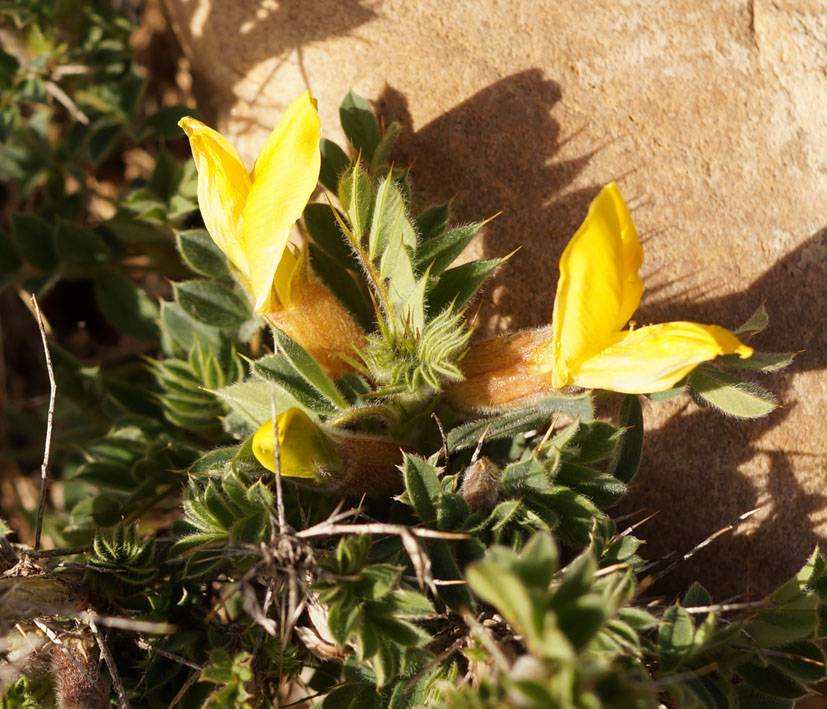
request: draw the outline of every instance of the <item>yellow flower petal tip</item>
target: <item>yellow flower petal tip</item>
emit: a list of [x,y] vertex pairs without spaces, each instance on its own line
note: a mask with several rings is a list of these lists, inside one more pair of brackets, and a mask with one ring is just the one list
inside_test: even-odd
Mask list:
[[[320,471],[336,463],[336,456],[321,430],[304,412],[296,408],[292,408],[277,417],[278,428],[280,472],[281,476],[316,480]],[[272,419],[262,425],[253,436],[252,449],[254,455],[261,465],[272,472],[276,472],[274,427]]]
[[257,312],[265,313],[282,308],[275,285],[276,278],[290,278],[289,269],[279,269],[293,225],[301,215],[317,184],[321,163],[319,147],[321,128],[314,99],[308,91],[294,100],[270,135],[257,159],[252,172],[248,172],[236,150],[221,134],[191,116],[183,117],[178,124],[189,138],[198,174],[198,196],[200,209],[209,233],[234,266],[242,284],[250,294]]
[[551,372],[552,386],[558,389],[571,385],[592,389],[604,389],[626,393],[652,393],[670,388],[684,377],[697,365],[723,354],[737,354],[744,359],[751,356],[752,350],[726,329],[717,326],[686,322],[675,322],[623,330],[639,304],[644,285],[637,272],[642,262],[643,251],[628,209],[615,182],[602,189],[591,205],[586,218],[565,249],[560,260],[560,273],[554,307],[551,342],[545,355],[546,367]]

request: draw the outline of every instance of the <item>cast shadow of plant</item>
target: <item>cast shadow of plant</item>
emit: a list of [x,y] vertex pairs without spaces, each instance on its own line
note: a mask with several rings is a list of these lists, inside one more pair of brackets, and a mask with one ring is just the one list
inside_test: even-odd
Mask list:
[[[549,320],[557,276],[557,252],[577,227],[577,222],[601,186],[596,186],[563,193],[590,160],[589,154],[569,160],[556,159],[561,146],[560,126],[550,113],[561,97],[561,87],[535,68],[516,73],[488,86],[414,133],[405,96],[388,85],[377,100],[378,115],[387,122],[398,120],[403,128],[393,155],[399,165],[411,165],[415,208],[452,200],[452,218],[454,222],[475,221],[502,213],[484,229],[479,246],[486,257],[503,256],[520,248],[512,260],[497,272],[483,294],[481,320],[493,329],[526,327]],[[524,302],[537,302],[537,290],[548,292],[548,311],[527,320]]]
[[[756,378],[775,393],[784,406],[760,421],[735,421],[713,411],[696,410],[685,398],[679,411],[660,428],[646,433],[644,462],[620,513],[642,509],[661,512],[638,531],[647,540],[646,557],[657,558],[670,552],[683,553],[748,510],[763,505],[770,514],[750,535],[726,534],[667,577],[661,587],[665,591],[685,589],[694,578],[710,586],[718,597],[749,592],[752,597],[770,590],[798,569],[819,539],[814,529],[827,505],[827,497],[804,488],[795,473],[797,460],[824,452],[771,449],[760,441],[771,429],[789,424],[794,406],[790,381],[799,373],[822,370],[827,362],[827,336],[821,322],[826,296],[827,262],[810,257],[825,251],[827,232],[821,232],[796,249],[743,291],[721,297],[698,297],[654,303],[646,298],[636,318],[641,323],[684,319],[738,326],[765,300],[771,320],[769,330],[756,338],[755,345],[762,351],[804,350],[788,372]],[[376,102],[379,114],[385,121],[398,120],[404,125],[395,156],[399,164],[411,164],[416,208],[451,199],[454,220],[476,220],[503,211],[485,230],[480,250],[485,257],[501,256],[521,246],[520,252],[496,276],[483,296],[481,321],[495,319],[494,329],[537,326],[550,321],[559,254],[582,220],[600,185],[573,190],[567,189],[588,162],[590,154],[567,161],[555,160],[560,148],[561,127],[549,113],[561,97],[561,87],[534,68],[493,83],[414,133],[404,95],[388,86]],[[772,470],[762,497],[748,472],[762,462]]]
[[[238,100],[232,89],[255,66],[262,61],[275,59],[273,71],[295,51],[298,56],[299,67],[303,72],[303,50],[309,44],[352,34],[355,29],[377,16],[368,0],[281,0],[268,6],[252,0],[226,3],[219,8],[219,2],[207,3],[206,17],[198,17],[198,35],[194,33],[189,42],[193,54],[221,52],[222,65],[210,64],[214,72],[209,75],[199,73],[196,65],[193,70],[193,86],[197,93],[197,103],[210,119],[229,112]],[[192,0],[179,0],[180,15],[193,17],[202,10],[203,3]],[[233,21],[233,26],[227,26],[229,20]]]
[[[662,512],[641,530],[648,541],[646,552],[651,559],[676,550],[682,553],[750,509],[761,506],[766,517],[755,531],[721,537],[671,574],[664,587],[678,591],[694,578],[714,588],[720,597],[747,593],[755,599],[798,570],[815,545],[824,541],[814,528],[823,526],[827,509],[827,495],[818,492],[824,484],[819,480],[802,481],[802,470],[823,470],[827,461],[824,448],[798,451],[791,442],[780,448],[763,441],[774,428],[771,439],[778,442],[785,427],[806,425],[810,430],[804,438],[815,441],[824,422],[808,420],[797,407],[812,410],[817,398],[824,398],[824,386],[818,387],[815,373],[823,372],[827,358],[827,333],[822,325],[827,300],[827,228],[806,240],[742,291],[721,297],[700,297],[680,303],[666,301],[641,308],[641,322],[658,322],[676,318],[733,325],[743,322],[762,301],[770,317],[769,328],[751,342],[758,350],[771,352],[802,351],[785,372],[751,377],[776,395],[783,406],[760,421],[744,421],[725,418],[716,413],[690,408],[671,417],[661,428],[646,435],[644,462],[628,497],[620,505],[625,512],[642,507]],[[807,376],[814,401],[795,401],[791,384],[796,376]],[[770,470],[760,495],[749,473],[759,468]]]

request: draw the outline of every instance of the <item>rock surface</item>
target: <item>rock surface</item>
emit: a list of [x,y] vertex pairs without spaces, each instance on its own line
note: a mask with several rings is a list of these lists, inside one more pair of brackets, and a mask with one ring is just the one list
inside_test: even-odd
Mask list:
[[816,541],[827,539],[827,376],[827,111],[827,3],[822,0],[677,0],[666,3],[632,0],[562,3],[505,1],[299,0],[165,0],[170,19],[192,65],[195,89],[205,112],[251,161],[288,102],[308,86],[318,98],[326,135],[339,140],[337,105],[349,87],[375,102],[384,117],[404,122],[397,162],[412,162],[417,199],[424,205],[454,197],[455,218],[468,221],[503,211],[472,248],[473,256],[501,255],[523,245],[484,296],[493,330],[536,326],[550,321],[559,254],[602,184],[615,179],[630,205],[647,253],[642,271],[647,288],[637,322],[691,319],[736,327],[764,300],[772,323],[754,344],[767,351],[803,350],[789,373],[766,380],[785,406],[759,422],[736,421],[699,409],[686,399],[645,406],[649,431],[644,463],[625,509],[661,512],[641,529],[651,558],[675,549],[681,553],[753,507],[761,511],[702,551],[672,576],[676,589],[695,576],[722,597],[734,593],[760,594],[798,568]]

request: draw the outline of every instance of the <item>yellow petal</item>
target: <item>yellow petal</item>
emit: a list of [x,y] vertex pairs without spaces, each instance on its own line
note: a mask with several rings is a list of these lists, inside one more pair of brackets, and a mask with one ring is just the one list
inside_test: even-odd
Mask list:
[[289,245],[284,249],[273,280],[273,288],[280,308],[288,308],[295,304],[292,296],[294,279],[300,275],[300,268],[304,265],[302,262],[302,252],[296,253]]
[[658,392],[668,389],[685,377],[695,366],[723,354],[739,354],[742,359],[751,356],[753,349],[741,343],[730,331],[718,326],[679,321],[643,327],[617,333],[602,351],[582,361],[577,368],[571,371],[570,383],[590,389],[602,389],[633,394]]
[[580,361],[601,348],[612,335],[624,327],[637,307],[643,290],[643,282],[636,273],[642,261],[642,249],[631,217],[615,183],[609,183],[591,203],[586,219],[572,238],[561,256],[559,267],[560,272],[553,312],[552,357],[552,386],[559,388],[570,383],[570,373]]
[[[280,468],[281,476],[311,479],[316,479],[318,468],[329,466],[335,462],[336,457],[317,425],[300,409],[292,408],[277,417],[279,436]],[[276,471],[274,446],[273,423],[271,419],[260,427],[253,437],[252,446],[253,454],[262,466],[273,472]]]
[[286,247],[292,226],[300,216],[317,184],[320,167],[319,141],[321,134],[315,101],[308,91],[292,103],[270,136],[256,162],[252,175],[253,181],[243,214],[243,239],[249,265],[250,282],[257,312],[266,312],[272,308],[272,286],[278,264]]
[[201,213],[208,231],[216,243],[244,278],[248,277],[249,268],[243,242],[241,219],[251,185],[251,179],[238,153],[221,134],[192,117],[183,117],[178,124],[188,136],[198,174],[198,199]]

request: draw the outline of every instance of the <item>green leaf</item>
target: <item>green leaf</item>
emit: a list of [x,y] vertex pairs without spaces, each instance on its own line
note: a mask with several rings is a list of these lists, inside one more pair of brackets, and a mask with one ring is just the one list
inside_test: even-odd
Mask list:
[[123,243],[129,244],[133,243],[156,242],[168,243],[171,235],[171,229],[166,225],[146,221],[137,217],[126,210],[122,209],[111,219],[102,224],[108,229]]
[[92,484],[109,489],[127,491],[131,491],[137,486],[131,475],[129,466],[112,461],[92,461],[81,466],[71,479],[83,480]]
[[803,640],[784,645],[776,648],[771,653],[767,653],[767,659],[780,670],[786,674],[805,682],[820,682],[825,676],[825,654],[815,642]]
[[661,672],[666,673],[675,669],[687,658],[692,650],[693,645],[694,627],[691,616],[680,605],[673,605],[666,610],[663,615],[664,622],[660,625],[658,635],[659,667]]
[[618,614],[619,618],[636,630],[642,630],[654,627],[660,623],[658,619],[647,611],[643,609],[632,606],[629,606],[619,609]]
[[648,399],[654,402],[659,402],[671,400],[677,397],[685,391],[686,387],[686,378],[685,378],[675,386],[669,389],[658,392],[651,393],[646,395]]
[[518,496],[528,489],[544,490],[552,486],[551,478],[548,472],[535,455],[531,455],[527,459],[509,464],[503,471],[501,482],[502,488],[507,495]]
[[200,474],[214,472],[218,472],[223,473],[229,464],[239,453],[239,446],[231,446],[227,447],[217,448],[201,456],[188,468],[188,472],[195,474]]
[[455,311],[470,300],[477,292],[484,282],[506,259],[501,258],[470,262],[444,271],[433,283],[428,293],[428,308],[431,313],[437,313],[452,305]]
[[229,342],[219,329],[205,324],[191,317],[176,303],[162,300],[160,308],[160,320],[164,333],[170,336],[183,350],[188,352],[199,344],[212,347],[219,353],[228,347]]
[[362,610],[360,606],[354,606],[346,607],[337,603],[330,606],[328,620],[328,626],[333,637],[340,646],[344,646],[362,619]]
[[[549,491],[536,496],[536,498],[552,509],[559,516],[559,521],[554,531],[558,539],[577,548],[583,548],[589,543],[592,526],[595,519],[601,517],[600,512],[592,502],[583,496],[564,486],[556,486]],[[533,496],[526,499],[526,504],[532,505]]]
[[[712,604],[712,598],[708,591],[698,582],[693,582],[684,596],[682,604],[685,608],[690,609],[693,607],[700,607],[707,606]],[[693,620],[697,623],[703,622],[708,616],[708,612],[692,613]]]
[[381,276],[386,278],[393,268],[385,265],[388,260],[395,263],[397,251],[405,246],[412,250],[416,248],[416,235],[407,217],[405,202],[393,181],[389,178],[383,178],[380,182],[376,193],[374,209],[368,243],[368,255],[372,260],[381,255],[382,261]]
[[581,424],[575,434],[569,441],[563,450],[566,460],[576,461],[578,463],[588,463],[606,459],[614,450],[622,432],[605,422],[599,421],[592,421]]
[[769,322],[769,319],[763,302],[752,316],[742,325],[734,331],[735,336],[742,338],[753,335],[758,333],[765,329]]
[[547,589],[558,567],[558,549],[551,534],[540,532],[531,537],[521,551],[519,556],[513,564],[513,568],[520,578],[529,588],[542,591]]
[[370,180],[361,168],[359,163],[355,163],[352,169],[341,179],[338,189],[338,196],[347,216],[353,233],[352,237],[356,242],[360,241],[370,221],[373,198],[373,193]]
[[306,206],[303,215],[305,225],[311,238],[327,255],[344,268],[358,273],[361,269],[355,255],[339,225],[339,220],[344,221],[344,215],[336,216],[338,210],[331,205],[319,203],[311,203]]
[[778,698],[793,699],[804,696],[807,692],[806,686],[789,676],[773,665],[764,666],[756,663],[746,663],[735,666],[735,672],[746,682],[759,691]]
[[405,454],[404,467],[404,475],[407,493],[413,507],[421,521],[427,524],[437,520],[437,511],[443,492],[435,469],[423,459],[414,455]]
[[274,355],[257,360],[253,364],[253,370],[255,374],[268,381],[272,381],[280,389],[292,398],[297,406],[309,412],[324,415],[332,413],[335,409],[327,397],[323,396],[316,388],[308,385],[306,379],[302,377],[285,357],[278,355]]
[[374,604],[372,614],[380,613],[393,618],[411,620],[426,620],[434,616],[434,609],[427,597],[417,591],[402,589],[397,589],[391,594],[383,597],[380,604]]
[[774,647],[810,637],[818,626],[818,597],[815,593],[802,594],[798,597],[759,613],[760,620],[752,621],[745,626],[745,630],[753,639],[758,646],[769,648]]
[[719,361],[726,365],[738,368],[768,372],[778,371],[788,366],[796,358],[797,353],[764,353],[754,352],[750,358],[743,359],[736,355],[724,355],[719,357]]
[[486,222],[478,222],[453,229],[427,241],[423,241],[417,249],[414,265],[417,272],[421,273],[430,267],[430,273],[432,277],[436,277],[444,271],[462,252]]
[[422,246],[430,240],[440,236],[444,232],[447,227],[450,211],[450,201],[442,204],[429,207],[420,214],[415,220],[416,230],[420,237]]
[[484,601],[493,605],[520,634],[524,635],[529,648],[537,648],[542,646],[542,630],[531,598],[525,586],[516,575],[499,564],[491,561],[481,561],[468,566],[466,570],[467,579],[472,591]]
[[402,568],[388,564],[374,564],[364,567],[359,573],[359,580],[354,583],[353,590],[359,598],[369,601],[380,599],[391,591],[396,585],[402,573]]
[[158,310],[154,301],[130,281],[114,271],[102,270],[94,275],[94,289],[96,300],[101,312],[112,327],[138,340],[145,341],[155,341],[158,335],[157,324]]
[[557,484],[566,486],[590,499],[601,510],[616,504],[626,492],[626,486],[613,477],[590,468],[570,463],[563,463],[558,470],[555,480]]
[[12,87],[15,75],[20,70],[20,65],[17,59],[12,55],[1,49],[0,50],[0,76],[4,80],[0,86],[3,90],[7,90]]
[[121,138],[123,134],[123,126],[118,122],[105,121],[96,125],[91,132],[88,144],[89,155],[93,163],[98,164],[104,160],[114,148]]
[[341,126],[345,134],[357,153],[361,153],[363,159],[369,163],[373,160],[374,154],[380,142],[380,132],[376,118],[368,102],[351,90],[345,97],[342,102],[339,110]]
[[315,359],[285,332],[276,327],[272,329],[279,350],[301,376],[323,396],[339,409],[348,409],[348,404],[336,387],[334,383],[322,369]]
[[823,578],[827,566],[827,562],[817,546],[807,561],[794,577],[784,584],[771,595],[772,599],[780,604],[799,599],[802,594],[810,591],[816,581]]
[[380,142],[375,151],[370,163],[371,169],[376,172],[387,167],[388,160],[396,140],[401,132],[401,124],[395,121],[385,127],[383,135]]
[[590,395],[585,393],[575,396],[561,396],[544,399],[534,406],[507,414],[471,422],[453,429],[447,434],[447,445],[450,452],[476,446],[484,434],[486,442],[506,437],[512,437],[518,434],[535,430],[547,425],[554,412],[562,412],[585,420],[592,419],[593,411]]
[[795,704],[793,700],[777,698],[761,692],[747,684],[740,684],[735,687],[736,694],[738,699],[738,709],[793,709]]
[[184,132],[178,125],[179,120],[186,116],[198,117],[196,110],[185,105],[175,104],[164,106],[147,118],[142,127],[142,138],[152,137],[158,139],[172,139],[184,137]]
[[54,226],[35,214],[18,214],[11,214],[11,234],[18,251],[25,261],[33,266],[42,270],[49,270],[57,266],[57,258],[53,243]]
[[644,426],[641,405],[636,395],[627,395],[621,404],[619,411],[619,425],[623,431],[618,445],[607,470],[608,474],[627,484],[631,481],[638,469],[642,455]]
[[[223,401],[232,411],[256,429],[271,418],[271,398],[269,388],[265,383],[252,381],[253,382],[240,382],[216,389],[213,393]],[[280,413],[294,405],[294,400],[277,389],[276,398],[276,413]]]
[[766,415],[775,409],[778,405],[774,396],[762,388],[752,383],[746,382],[723,372],[711,365],[701,364],[689,374],[688,383],[692,390],[703,400],[726,413],[739,418],[758,418]]
[[146,186],[159,198],[163,201],[168,202],[176,193],[180,184],[183,173],[182,169],[177,160],[166,150],[162,149],[159,153],[152,173]]
[[594,636],[605,622],[607,610],[605,599],[595,594],[589,594],[577,599],[566,607],[565,612],[558,614],[558,627],[564,634],[575,650],[580,651]]
[[175,299],[184,311],[195,319],[208,325],[221,328],[238,328],[250,318],[251,311],[249,302],[240,296],[236,292],[221,284],[204,280],[192,280],[173,284]]
[[222,280],[228,280],[232,278],[227,265],[227,258],[212,239],[207,231],[202,228],[176,232],[176,243],[179,251],[186,264],[194,271],[201,275]]
[[338,193],[339,178],[341,177],[350,165],[350,160],[347,155],[338,144],[323,137],[320,142],[321,164],[319,180],[324,187],[334,193]]
[[103,240],[96,232],[59,218],[54,239],[55,251],[58,258],[62,263],[75,266],[80,265],[106,263],[111,255],[109,249]]
[[0,229],[0,273],[5,274],[16,272],[22,265],[22,261],[17,249],[9,233]]

